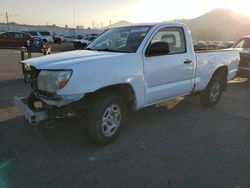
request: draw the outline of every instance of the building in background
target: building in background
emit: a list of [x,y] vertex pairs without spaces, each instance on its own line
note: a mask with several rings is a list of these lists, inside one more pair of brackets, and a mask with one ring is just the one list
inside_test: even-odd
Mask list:
[[[5,23],[0,23],[0,32],[11,31],[30,30],[44,30],[48,31],[57,35],[62,35],[66,36],[75,35],[79,35],[86,36],[92,34],[99,34],[103,32],[103,30],[99,29],[93,29],[87,28],[89,29],[84,29],[82,25],[82,27],[77,27],[76,29],[67,27],[61,27],[54,25],[56,24],[50,25],[37,26],[35,25],[29,25],[13,23],[9,23],[8,25]],[[8,29],[9,27],[9,31]]]

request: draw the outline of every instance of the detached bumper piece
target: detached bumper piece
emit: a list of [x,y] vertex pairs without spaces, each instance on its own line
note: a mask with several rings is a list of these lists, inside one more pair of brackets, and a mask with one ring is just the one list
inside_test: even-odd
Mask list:
[[14,103],[15,105],[21,112],[29,122],[30,124],[35,125],[42,121],[47,120],[48,118],[47,112],[41,111],[36,112],[29,108],[28,103],[27,105],[28,98],[22,97],[14,97]]

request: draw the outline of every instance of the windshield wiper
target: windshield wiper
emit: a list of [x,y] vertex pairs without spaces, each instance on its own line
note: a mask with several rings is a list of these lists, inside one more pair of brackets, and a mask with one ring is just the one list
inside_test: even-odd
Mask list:
[[113,50],[107,48],[103,49],[92,49],[88,47],[87,49],[86,47],[86,50],[90,50],[101,51],[107,51],[111,52],[112,51],[113,53]]
[[107,48],[103,48],[105,49],[91,49],[94,50],[101,51],[114,52],[127,53],[126,51],[118,50],[114,50]]
[[103,48],[105,49],[95,49],[98,51],[105,51],[111,52],[115,51],[108,48]]
[[85,49],[88,50],[92,50],[97,51],[101,51],[114,52],[127,53],[131,53],[128,51],[116,50],[108,49],[110,48],[97,49],[93,49],[88,47],[88,48]]

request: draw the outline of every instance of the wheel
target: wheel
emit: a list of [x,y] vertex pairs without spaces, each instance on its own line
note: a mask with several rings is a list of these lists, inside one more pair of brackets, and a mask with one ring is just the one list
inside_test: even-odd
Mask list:
[[94,143],[99,144],[105,144],[109,143],[115,139],[118,135],[121,128],[125,123],[126,113],[126,108],[125,104],[122,99],[118,96],[112,93],[102,93],[97,96],[92,100],[91,101],[89,105],[89,109],[87,110],[86,119],[88,133],[90,138]]
[[222,93],[223,83],[223,79],[221,77],[215,76],[214,76],[209,83],[205,90],[200,93],[200,99],[201,103],[205,106],[211,107],[217,104],[221,97]]

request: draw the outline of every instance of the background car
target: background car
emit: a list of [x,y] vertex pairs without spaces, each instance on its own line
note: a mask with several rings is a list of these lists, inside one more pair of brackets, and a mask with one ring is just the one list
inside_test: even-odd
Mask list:
[[82,35],[76,35],[76,38],[79,39],[83,39],[85,37]]
[[96,36],[91,36],[89,37],[88,37],[84,39],[78,39],[74,40],[74,47],[77,49],[84,49],[87,45],[88,47],[88,43],[89,44],[96,38],[98,37]]
[[249,79],[250,81],[250,36],[246,36],[244,37],[243,37],[236,42],[233,47],[239,50],[240,54],[240,59],[238,75],[240,77],[245,77]]
[[75,39],[76,41],[76,37],[72,35],[73,36],[61,36],[62,40],[62,42],[69,43],[73,43],[74,41]]
[[49,43],[54,41],[52,36],[50,32],[49,31],[45,31],[29,30],[24,30],[20,32],[31,34],[30,35],[33,37],[37,37],[41,39],[42,39],[43,42],[49,42]]
[[0,34],[0,46],[3,47],[16,47],[27,46],[27,42],[28,43],[32,41],[32,38],[30,34],[19,32],[5,32]]

